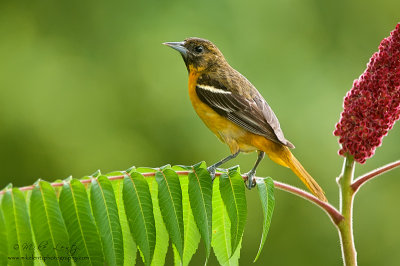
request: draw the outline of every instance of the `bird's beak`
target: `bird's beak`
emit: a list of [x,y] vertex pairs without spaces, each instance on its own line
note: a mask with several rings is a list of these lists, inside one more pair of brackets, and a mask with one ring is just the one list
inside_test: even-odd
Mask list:
[[163,43],[163,44],[168,46],[176,50],[181,53],[182,56],[184,57],[188,56],[187,55],[188,50],[184,46],[185,43],[183,42],[167,42]]

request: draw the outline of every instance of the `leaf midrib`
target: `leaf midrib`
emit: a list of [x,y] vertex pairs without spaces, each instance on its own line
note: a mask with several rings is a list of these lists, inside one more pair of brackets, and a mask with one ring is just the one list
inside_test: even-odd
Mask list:
[[[167,187],[170,197],[175,215],[176,221],[178,226],[179,234],[181,237],[182,239],[182,234],[179,224],[178,216],[177,213],[174,202],[172,199],[172,194],[169,188],[169,184],[167,180],[165,174],[164,176],[164,172],[160,171],[162,174],[166,183]],[[182,253],[182,257],[183,257],[183,253]],[[183,261],[183,258],[182,259],[181,257],[182,261]],[[181,251],[183,252],[183,250]],[[184,236],[183,237],[184,239]]]
[[[150,246],[149,231],[147,227],[147,224],[145,220],[144,219],[144,214],[141,202],[138,191],[137,190],[136,186],[130,174],[128,173],[127,173],[132,182],[132,184],[134,188],[139,204],[140,209],[142,216],[141,216],[143,223],[145,227],[146,233],[146,237],[149,249],[150,251]],[[149,253],[150,257],[149,259],[151,260],[151,254],[150,255]],[[150,260],[149,264],[151,262]],[[151,251],[149,252],[151,253]]]
[[191,168],[193,168],[193,172],[195,175],[198,182],[201,193],[200,192],[201,196],[203,205],[202,203],[202,205],[205,213],[207,225],[207,234],[208,232],[207,236],[209,237],[209,231],[210,233],[209,227],[209,223],[208,214],[206,210],[205,200],[203,194],[203,190],[198,176],[196,170],[195,172],[194,167]]
[[[239,212],[237,206],[237,201],[235,192],[233,184],[231,180],[231,178],[228,174],[229,181],[232,189],[232,192],[235,204],[236,215],[237,222],[236,227],[235,242],[235,246],[237,241],[239,229]],[[233,256],[234,251],[232,249],[231,252]],[[237,247],[237,245],[235,248],[235,252]]]
[[[51,225],[49,216],[46,203],[42,189],[41,185],[39,183],[39,190],[40,188],[41,195],[43,202],[45,212],[47,220],[48,220],[49,229],[51,238],[52,239],[53,247],[56,247],[56,242],[54,238],[54,236],[52,230],[52,225]],[[58,256],[58,249],[55,248],[55,251]],[[61,265],[59,260],[57,260],[58,265]]]
[[107,215],[107,220],[110,222],[108,223],[109,227],[112,241],[112,247],[113,245],[112,252],[113,253],[115,260],[116,258],[115,249],[114,251],[115,245],[114,236],[112,232],[113,232],[112,230],[110,216],[106,202],[103,189],[97,178],[96,181],[101,191],[101,194],[105,208]]
[[[13,209],[15,225],[17,238],[17,242],[20,243],[19,236],[18,225],[16,212],[16,208],[14,196],[14,193],[11,189],[11,194]],[[21,248],[21,246],[18,248],[20,256],[22,257]],[[22,259],[22,264],[25,265],[25,261],[23,260]]]
[[88,255],[89,255],[89,260],[91,265],[93,265],[91,257],[86,243],[86,240],[83,233],[82,226],[79,216],[78,209],[75,207],[77,206],[76,203],[77,203],[75,197],[74,191],[73,191],[71,182],[69,182],[68,185],[70,186],[72,198],[73,198],[74,204],[73,204],[75,211],[79,226],[80,231],[85,247],[86,250]]

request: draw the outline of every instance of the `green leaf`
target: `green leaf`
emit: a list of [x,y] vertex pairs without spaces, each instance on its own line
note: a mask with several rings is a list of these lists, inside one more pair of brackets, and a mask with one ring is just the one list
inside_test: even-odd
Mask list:
[[202,161],[192,166],[194,168],[207,168],[205,161]]
[[[114,172],[110,172],[104,175],[107,177],[108,178],[119,176],[126,176],[126,172],[124,171],[112,171]],[[119,180],[123,180],[123,178],[119,178],[121,179],[116,179]],[[113,182],[111,183],[114,184]],[[115,180],[111,180],[113,181]]]
[[155,223],[156,229],[156,233],[157,239],[155,247],[154,256],[151,265],[155,266],[160,265],[165,265],[165,258],[168,250],[169,244],[169,235],[162,218],[161,211],[159,206],[158,193],[158,185],[154,177],[145,179],[148,181],[151,193]]
[[139,172],[131,172],[130,175],[124,178],[123,195],[124,205],[128,222],[129,224],[131,233],[144,258],[144,262],[146,265],[150,265],[154,254],[156,239],[156,232],[152,201],[148,184],[144,177]]
[[[46,266],[49,260],[47,259],[41,260],[42,259],[35,259],[34,262],[34,266]],[[41,255],[38,250],[39,249],[35,248],[34,253],[34,254],[36,257],[40,257]],[[38,246],[35,242],[35,247],[41,247],[39,246]],[[69,264],[65,264],[67,265],[71,265],[71,261],[70,260]],[[45,264],[44,260],[47,262]],[[65,258],[64,256],[63,260]]]
[[[111,182],[113,186],[114,191],[117,205],[122,233],[123,238],[124,260],[124,264],[122,265],[128,266],[135,265],[136,261],[137,249],[136,245],[130,232],[129,226],[126,215],[123,200],[123,179],[118,179],[120,180],[115,180]],[[121,172],[114,172],[106,175],[109,176],[126,175]]]
[[5,192],[2,199],[2,206],[4,217],[5,227],[7,232],[8,248],[8,256],[13,257],[17,257],[20,259],[12,260],[8,260],[8,265],[33,265],[33,260],[29,259],[22,259],[22,257],[30,257],[34,256],[34,246],[29,218],[28,211],[24,195],[17,187],[6,191]]
[[8,183],[2,190],[4,191],[10,189],[14,188],[13,187],[13,184],[12,183]]
[[136,170],[136,167],[134,166],[132,166],[123,172],[128,173],[129,173]]
[[165,169],[164,171],[160,171],[156,173],[155,178],[158,184],[158,189],[159,203],[164,222],[169,233],[172,242],[176,247],[181,258],[181,260],[183,259],[184,237],[183,210],[182,212],[182,193],[179,178],[175,171],[171,169]]
[[[0,240],[1,238],[0,245],[0,265],[7,265],[7,252],[8,248],[7,233],[5,225],[5,222],[2,209],[0,207]],[[0,203],[1,201],[1,196],[0,198]]]
[[94,173],[90,175],[91,177],[96,178],[100,176],[101,176],[101,172],[99,168],[98,170],[94,172]]
[[141,173],[141,174],[144,173],[154,173],[158,171],[158,169],[157,168],[143,167],[139,167],[135,169],[135,171]]
[[92,215],[88,197],[85,187],[79,180],[73,179],[70,182],[66,182],[63,187],[60,194],[59,202],[61,210],[67,229],[69,233],[70,253],[77,265],[100,265],[104,264],[104,258],[99,234],[96,227],[94,219]]
[[[45,181],[39,181],[33,190],[30,199],[30,207],[31,221],[38,250],[43,257],[70,257],[66,249],[62,248],[69,245],[68,240],[68,234],[54,189],[51,184]],[[47,260],[45,261],[47,265],[71,265],[71,263],[66,260],[57,259],[53,260]]]
[[193,167],[193,172],[190,173],[188,177],[189,179],[189,188],[188,188],[190,203],[196,223],[205,244],[207,260],[209,256],[211,248],[212,230],[212,187],[213,185],[211,177],[208,171],[204,168]]
[[222,265],[238,265],[238,260],[240,256],[240,250],[241,242],[233,255],[231,252],[231,235],[230,231],[231,225],[226,208],[225,207],[222,200],[219,188],[220,179],[216,178],[214,181],[213,188],[212,207],[213,205],[212,222],[212,240],[211,244],[218,261]]
[[245,192],[245,186],[243,180],[241,176],[239,167],[229,169],[228,175],[223,173],[220,177],[220,190],[222,199],[226,207],[231,224],[231,242],[232,252],[234,253],[242,237],[246,221],[247,215],[247,206]]
[[199,231],[195,222],[195,219],[193,215],[191,205],[189,200],[188,187],[188,176],[180,176],[180,180],[182,191],[182,203],[183,211],[184,233],[184,244],[183,257],[181,262],[179,254],[175,246],[173,247],[174,253],[174,257],[175,265],[188,265],[197,249],[201,238]]
[[269,177],[264,179],[258,178],[256,180],[257,188],[261,202],[263,211],[263,218],[264,216],[263,225],[263,231],[261,241],[258,252],[254,261],[255,263],[261,253],[263,247],[268,233],[271,221],[275,203],[274,192],[274,184],[272,179]]
[[192,166],[180,165],[175,165],[170,168],[176,171],[190,171],[194,168],[206,168],[206,163],[203,161],[200,162]]
[[106,176],[100,176],[96,179],[93,179],[91,185],[91,203],[95,220],[99,230],[104,250],[105,260],[108,265],[122,265],[124,261],[123,240],[122,233],[114,191],[111,183]]
[[172,170],[177,171],[187,171],[192,170],[192,166],[179,165],[175,165],[171,167]]
[[171,165],[169,164],[162,166],[159,168],[161,172],[162,171],[166,169],[171,169]]
[[229,260],[229,262],[225,265],[239,265],[240,251],[242,243],[242,239],[241,239],[235,252],[231,257]]

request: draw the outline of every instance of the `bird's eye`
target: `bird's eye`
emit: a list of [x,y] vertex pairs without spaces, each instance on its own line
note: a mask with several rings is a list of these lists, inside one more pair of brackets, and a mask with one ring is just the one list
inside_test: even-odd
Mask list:
[[196,53],[200,53],[203,52],[204,49],[203,46],[196,46],[194,49]]

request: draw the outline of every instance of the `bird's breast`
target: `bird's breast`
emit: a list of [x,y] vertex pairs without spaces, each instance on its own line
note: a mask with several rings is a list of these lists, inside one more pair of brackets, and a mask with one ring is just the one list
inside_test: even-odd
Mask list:
[[212,130],[216,135],[218,130],[219,124],[224,123],[224,120],[228,120],[219,115],[210,107],[205,103],[201,101],[196,92],[197,79],[200,75],[199,73],[194,71],[190,71],[188,88],[189,90],[189,96],[192,104],[196,112],[210,130]]

